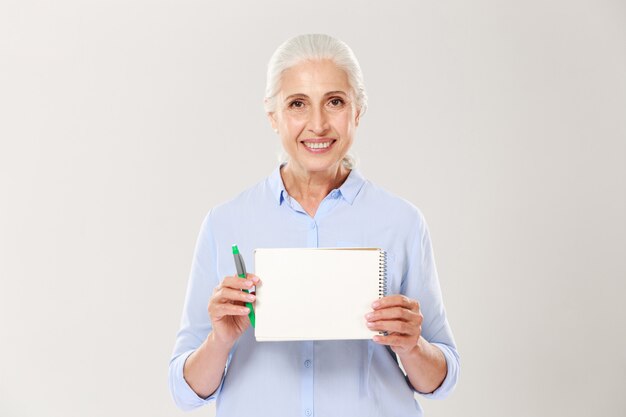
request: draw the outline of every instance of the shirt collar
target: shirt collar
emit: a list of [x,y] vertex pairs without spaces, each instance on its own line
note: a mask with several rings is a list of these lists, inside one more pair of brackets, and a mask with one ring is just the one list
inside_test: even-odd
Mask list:
[[284,164],[277,166],[268,178],[269,186],[271,190],[272,194],[280,206],[283,201],[286,195],[286,190],[280,174],[280,169]]
[[[350,204],[353,204],[356,197],[365,183],[365,179],[358,170],[352,169],[347,178],[338,190],[343,198]],[[283,164],[275,168],[274,170],[268,178],[269,184],[272,194],[279,205],[285,200],[287,193],[280,173],[280,169]]]
[[349,175],[342,185],[338,188],[344,198],[349,204],[353,204],[353,202],[365,183],[365,179],[357,169],[352,169]]

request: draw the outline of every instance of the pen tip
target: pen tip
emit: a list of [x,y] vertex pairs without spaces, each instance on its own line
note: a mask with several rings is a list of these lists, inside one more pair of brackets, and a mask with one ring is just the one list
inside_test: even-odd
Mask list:
[[237,245],[235,244],[233,244],[232,247],[233,254],[239,254],[239,250]]

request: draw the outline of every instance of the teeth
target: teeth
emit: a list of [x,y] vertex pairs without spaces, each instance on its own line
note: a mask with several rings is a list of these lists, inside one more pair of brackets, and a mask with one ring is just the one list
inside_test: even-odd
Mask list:
[[331,144],[332,142],[312,143],[304,142],[305,146],[312,149],[319,149],[328,148]]

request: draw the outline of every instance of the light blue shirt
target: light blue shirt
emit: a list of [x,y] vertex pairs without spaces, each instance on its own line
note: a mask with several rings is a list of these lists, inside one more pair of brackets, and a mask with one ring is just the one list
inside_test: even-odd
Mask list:
[[282,342],[256,342],[251,326],[239,339],[231,351],[220,386],[210,398],[200,398],[182,377],[185,359],[205,340],[212,328],[207,308],[214,287],[225,277],[236,274],[231,245],[237,243],[250,272],[254,272],[253,249],[265,247],[380,247],[388,252],[388,294],[403,294],[419,302],[423,316],[422,336],[442,350],[447,362],[447,374],[441,386],[432,393],[421,395],[432,398],[445,398],[453,389],[459,377],[459,357],[444,308],[428,230],[422,214],[414,205],[385,191],[363,178],[357,170],[352,170],[344,184],[327,195],[312,218],[286,193],[278,166],[270,176],[230,201],[212,209],[203,221],[196,245],[181,323],[169,367],[169,387],[178,408],[189,410],[216,400],[217,417],[259,416],[264,417],[291,416],[310,417],[422,416],[422,409],[414,397],[415,391],[402,371],[392,349],[369,340]]

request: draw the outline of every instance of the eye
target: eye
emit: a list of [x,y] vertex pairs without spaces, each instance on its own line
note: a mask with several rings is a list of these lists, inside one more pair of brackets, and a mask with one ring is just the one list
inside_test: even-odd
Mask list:
[[293,100],[289,105],[290,108],[295,108],[299,109],[304,107],[304,102],[300,100]]
[[336,97],[334,98],[333,98],[328,102],[334,107],[338,107],[344,104],[344,100],[340,98]]

